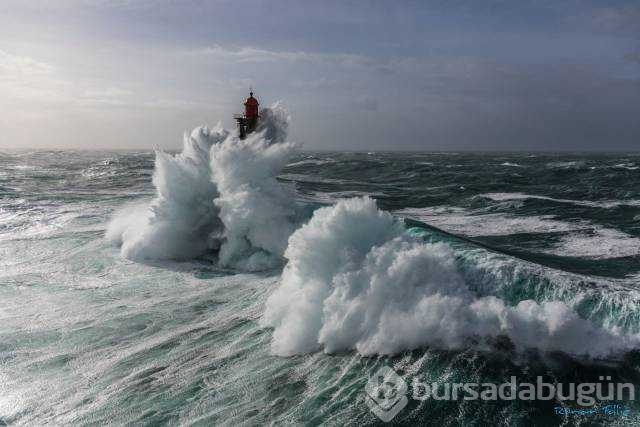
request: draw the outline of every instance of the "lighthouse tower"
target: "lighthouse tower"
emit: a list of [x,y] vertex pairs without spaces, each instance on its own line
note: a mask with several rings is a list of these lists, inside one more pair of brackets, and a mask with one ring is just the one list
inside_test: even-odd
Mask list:
[[239,114],[234,116],[235,120],[237,121],[240,139],[246,138],[246,135],[254,131],[255,131],[259,117],[259,103],[253,95],[253,91],[250,91],[249,96],[244,103],[245,109],[245,113],[242,115]]

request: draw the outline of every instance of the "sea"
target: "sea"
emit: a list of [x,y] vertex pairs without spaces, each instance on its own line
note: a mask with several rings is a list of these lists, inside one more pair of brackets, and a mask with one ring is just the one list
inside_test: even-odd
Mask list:
[[[400,425],[638,425],[640,407],[632,396],[606,396],[592,400],[578,398],[521,399],[442,397],[448,383],[492,383],[598,384],[605,393],[610,384],[640,385],[640,153],[312,152],[287,139],[288,114],[277,106],[263,113],[265,125],[244,141],[223,127],[199,128],[186,135],[181,151],[4,151],[0,153],[0,425],[376,425],[385,422]],[[418,393],[420,385],[433,384],[431,396]]]

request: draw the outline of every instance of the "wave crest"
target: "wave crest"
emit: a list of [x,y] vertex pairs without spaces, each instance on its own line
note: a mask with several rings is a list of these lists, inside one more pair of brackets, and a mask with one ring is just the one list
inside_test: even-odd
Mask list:
[[469,346],[486,346],[499,337],[507,337],[517,349],[537,348],[544,351],[561,351],[572,354],[597,357],[632,348],[640,343],[637,335],[623,335],[618,330],[599,327],[581,317],[563,302],[525,300],[512,307],[496,296],[479,296],[470,289],[459,270],[452,249],[445,243],[427,243],[403,231],[404,227],[389,214],[378,210],[373,200],[365,197],[337,202],[335,206],[318,209],[310,222],[292,234],[285,255],[289,261],[283,273],[281,284],[268,299],[262,325],[274,327],[272,351],[280,355],[290,355],[323,349],[328,353],[354,349],[363,355],[392,354],[425,346],[453,349]]
[[246,270],[256,270],[272,267],[280,264],[287,244],[287,239],[294,230],[296,218],[296,207],[294,192],[278,182],[275,178],[289,161],[296,148],[295,144],[283,142],[275,143],[266,137],[270,130],[266,129],[261,132],[250,136],[245,140],[230,139],[212,148],[211,168],[213,181],[217,184],[219,195],[215,200],[215,204],[219,209],[219,216],[224,226],[224,239],[219,256],[222,265],[236,267]]
[[106,238],[120,247],[122,256],[136,261],[169,259],[174,260],[193,259],[218,249],[221,266],[255,270],[273,267],[281,262],[288,236],[293,232],[296,210],[292,193],[277,182],[276,177],[289,160],[295,149],[295,145],[285,142],[289,120],[288,114],[282,106],[276,104],[261,111],[262,117],[259,128],[245,140],[239,140],[237,133],[228,132],[219,125],[211,131],[205,127],[196,128],[189,136],[185,135],[182,152],[174,156],[157,149],[153,179],[157,197],[149,204],[128,206],[118,212],[107,226]]
[[196,128],[190,135],[185,135],[181,154],[173,155],[157,150],[153,178],[153,183],[156,189],[156,197],[150,204],[127,207],[117,213],[108,226],[106,234],[107,239],[121,247],[121,254],[128,259],[136,260],[169,259],[182,260],[197,257],[216,245],[214,234],[223,227],[218,215],[218,209],[212,202],[218,194],[216,187],[212,184],[209,166],[211,147],[227,138],[228,132],[219,125],[211,130],[205,127]]

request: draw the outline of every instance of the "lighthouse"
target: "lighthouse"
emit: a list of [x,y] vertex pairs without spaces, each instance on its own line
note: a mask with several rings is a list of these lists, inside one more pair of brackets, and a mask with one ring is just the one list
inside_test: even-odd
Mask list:
[[246,135],[254,131],[255,131],[259,117],[259,103],[253,95],[253,91],[250,91],[249,96],[244,103],[245,109],[244,114],[238,114],[233,117],[237,122],[238,126],[239,136],[242,139],[246,138]]

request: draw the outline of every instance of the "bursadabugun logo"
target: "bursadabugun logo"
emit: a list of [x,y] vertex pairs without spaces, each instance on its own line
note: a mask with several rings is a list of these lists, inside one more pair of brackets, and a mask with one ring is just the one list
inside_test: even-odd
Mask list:
[[[551,383],[544,381],[543,376],[537,376],[534,382],[519,382],[515,376],[510,376],[510,381],[499,384],[491,382],[479,382],[459,383],[437,382],[429,383],[418,375],[411,380],[411,398],[417,401],[436,400],[486,400],[554,401],[558,403],[554,410],[556,415],[566,416],[574,414],[582,416],[588,415],[628,417],[632,410],[622,403],[626,401],[635,401],[635,385],[631,383],[613,383],[611,376],[598,376],[598,382],[588,383]],[[384,422],[392,420],[408,403],[407,382],[388,366],[383,366],[367,381],[365,388],[365,401],[370,410]],[[565,401],[569,406],[563,406]]]
[[393,419],[408,403],[407,392],[407,383],[394,370],[387,366],[383,366],[374,373],[365,385],[365,401],[367,405],[374,414],[383,421],[387,422]]

